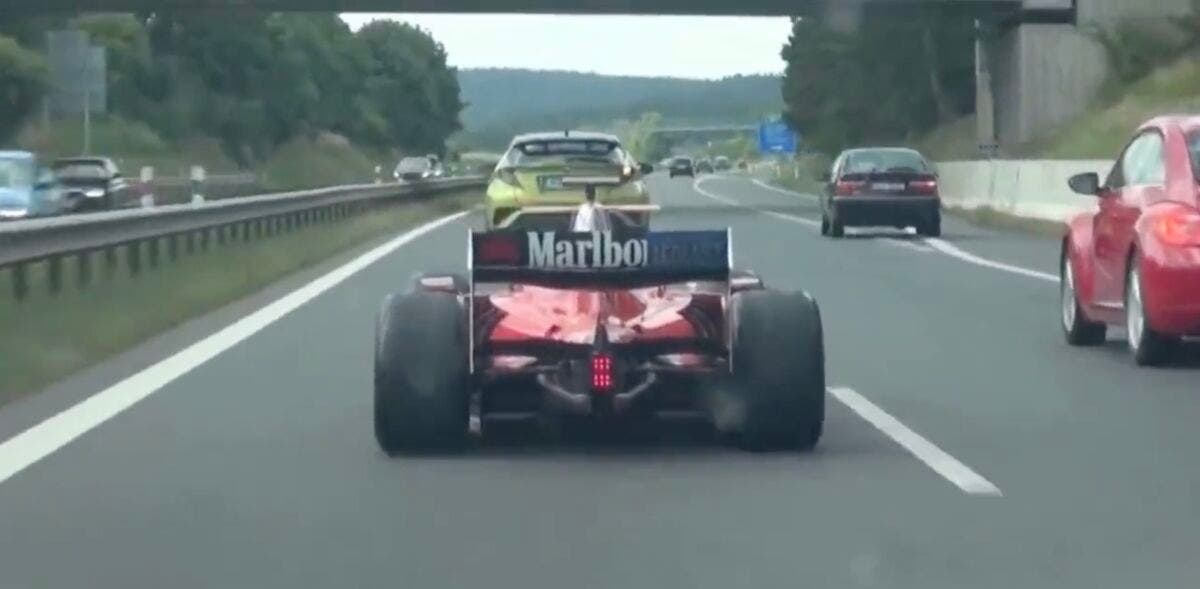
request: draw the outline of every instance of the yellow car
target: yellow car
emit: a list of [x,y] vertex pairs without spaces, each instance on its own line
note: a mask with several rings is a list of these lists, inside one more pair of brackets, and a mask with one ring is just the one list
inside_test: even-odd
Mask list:
[[[515,137],[492,175],[486,194],[486,213],[488,229],[511,227],[527,208],[536,209],[541,222],[566,221],[575,207],[584,202],[585,185],[595,186],[599,205],[624,211],[626,217],[638,225],[647,226],[650,210],[650,196],[642,177],[653,170],[649,165],[638,163],[622,146],[619,139],[613,135],[590,132],[564,132],[527,134]],[[554,212],[559,208],[563,219],[554,219]]]

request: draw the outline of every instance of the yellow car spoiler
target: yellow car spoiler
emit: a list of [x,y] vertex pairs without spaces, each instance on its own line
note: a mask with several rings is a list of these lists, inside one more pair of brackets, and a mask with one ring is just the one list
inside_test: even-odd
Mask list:
[[[579,209],[579,205],[529,205],[515,211],[503,220],[496,228],[502,229],[511,227],[520,217],[530,215],[552,215],[573,214]],[[627,215],[633,213],[651,213],[659,211],[661,207],[655,204],[647,204],[643,205],[631,204],[607,205],[601,204],[598,208],[619,217],[629,225],[636,225]]]

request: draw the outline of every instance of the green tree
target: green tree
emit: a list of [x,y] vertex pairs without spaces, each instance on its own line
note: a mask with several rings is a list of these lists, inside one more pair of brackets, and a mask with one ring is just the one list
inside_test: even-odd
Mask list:
[[973,60],[973,22],[940,6],[923,8],[908,7],[903,16],[885,10],[867,11],[857,31],[844,33],[828,29],[815,18],[794,19],[792,33],[781,54],[787,65],[782,88],[787,122],[806,137],[807,142],[821,150],[834,151],[849,145],[871,142],[897,142],[951,120],[972,109],[974,97]]
[[365,88],[371,109],[379,117],[363,129],[363,139],[379,148],[394,148],[410,152],[443,152],[447,138],[461,127],[459,116],[463,108],[456,71],[448,66],[444,48],[426,32],[408,24],[389,21],[376,21],[361,28],[356,36],[365,46],[370,59]]
[[0,37],[0,141],[7,141],[18,131],[20,127],[36,110],[45,94],[48,82],[48,70],[44,61],[38,54],[22,48],[13,38]]

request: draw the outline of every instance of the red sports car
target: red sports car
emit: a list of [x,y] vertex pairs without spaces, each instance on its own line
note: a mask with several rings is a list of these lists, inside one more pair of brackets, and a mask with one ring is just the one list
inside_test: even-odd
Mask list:
[[1138,365],[1156,365],[1166,360],[1183,336],[1200,335],[1200,116],[1155,118],[1142,125],[1123,151],[1102,185],[1096,173],[1079,174],[1069,179],[1070,188],[1079,193],[1099,197],[1098,211],[1079,215],[1070,220],[1063,240],[1061,269],[1062,321],[1068,343],[1075,345],[1097,345],[1105,340],[1107,325],[1126,325],[1130,350]]
[[469,416],[477,412],[485,437],[491,426],[515,419],[555,420],[565,424],[583,420],[613,426],[666,415],[703,417],[750,449],[811,448],[818,442],[824,419],[824,358],[821,320],[816,302],[807,293],[770,291],[751,273],[732,273],[729,231],[714,231],[579,233],[539,229],[512,229],[470,234],[467,276],[422,274],[410,292],[388,296],[378,317],[375,366],[375,430],[378,443],[389,454],[460,447],[468,438]]

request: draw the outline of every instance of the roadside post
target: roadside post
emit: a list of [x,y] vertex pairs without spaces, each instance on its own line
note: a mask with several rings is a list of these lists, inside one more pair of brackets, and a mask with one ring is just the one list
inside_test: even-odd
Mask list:
[[191,166],[190,174],[191,196],[191,203],[194,205],[202,204],[206,201],[203,195],[203,186],[206,176],[204,168],[198,165]]
[[153,206],[154,200],[154,168],[151,166],[143,166],[140,170],[139,178],[141,206],[147,207],[146,201],[149,201],[149,206]]

